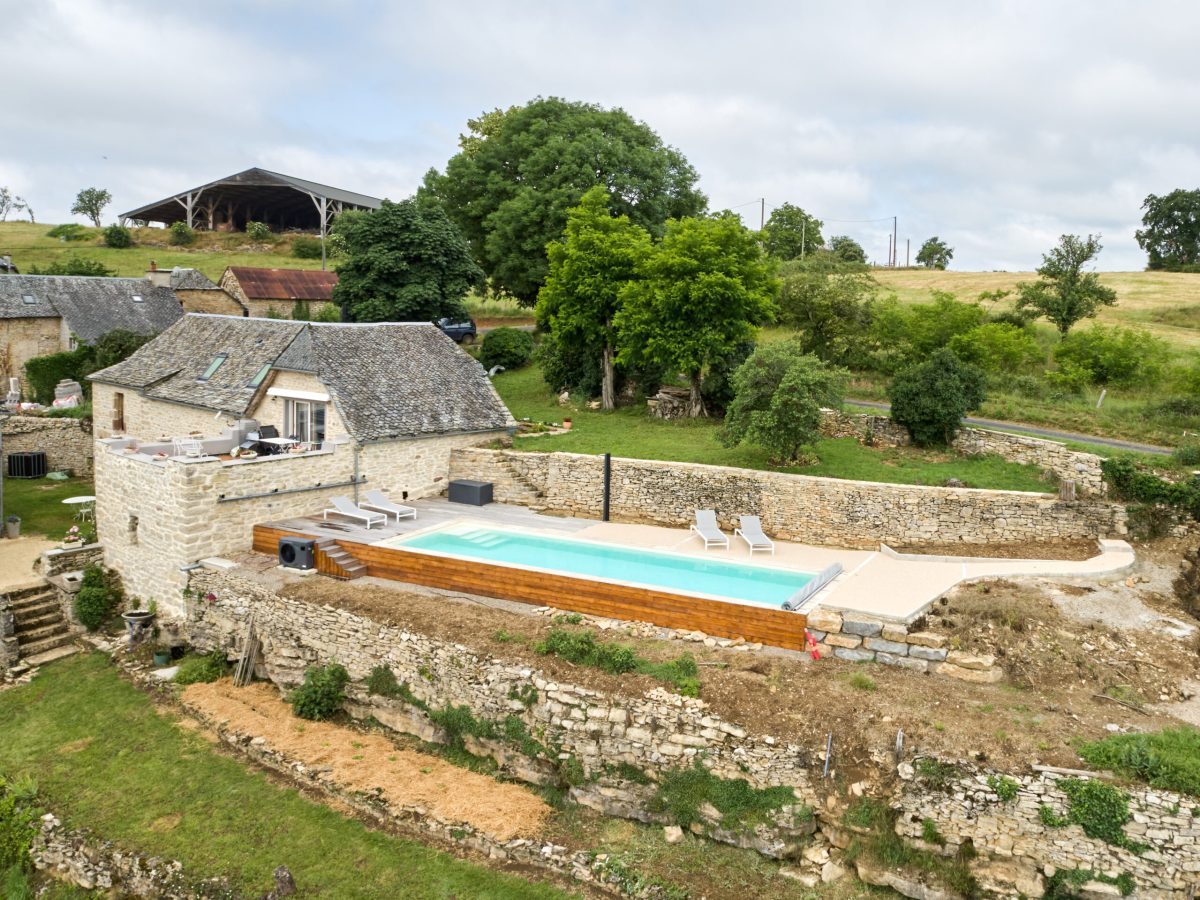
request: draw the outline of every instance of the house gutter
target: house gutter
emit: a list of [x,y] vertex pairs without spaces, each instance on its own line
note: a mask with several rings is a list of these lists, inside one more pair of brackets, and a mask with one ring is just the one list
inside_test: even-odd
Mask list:
[[223,494],[218,496],[217,503],[224,503],[306,492],[349,486],[356,486],[355,494],[357,498],[357,485],[367,482],[366,477],[359,477],[356,457],[355,473],[353,478],[349,480],[325,483],[319,482],[313,485],[302,487],[288,488],[235,496],[230,497]]

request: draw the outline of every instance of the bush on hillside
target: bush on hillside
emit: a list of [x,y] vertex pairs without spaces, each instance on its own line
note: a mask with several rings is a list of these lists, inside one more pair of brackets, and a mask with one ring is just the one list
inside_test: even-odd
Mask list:
[[325,720],[334,715],[339,709],[345,697],[344,690],[350,679],[347,670],[338,663],[331,663],[327,666],[306,668],[302,685],[295,690],[288,699],[297,715],[308,720]]
[[1138,779],[1156,788],[1184,793],[1200,798],[1200,729],[1187,726],[1150,733],[1110,735],[1102,740],[1081,744],[1079,754],[1092,765],[1101,769],[1109,769],[1127,777]]
[[292,251],[293,257],[301,259],[320,259],[322,255],[322,243],[320,238],[314,237],[307,235],[299,235],[293,240]]
[[532,334],[512,327],[501,327],[488,332],[482,341],[479,359],[484,368],[489,369],[497,365],[502,366],[507,370],[517,369],[529,362],[533,351],[534,343]]
[[271,239],[272,235],[270,228],[266,223],[254,221],[251,221],[246,224],[245,234],[252,240],[259,241],[266,241]]
[[1145,331],[1118,327],[1109,328],[1097,324],[1087,329],[1070,332],[1055,349],[1054,356],[1061,370],[1086,379],[1088,383],[1121,387],[1152,386],[1161,380],[1168,356],[1167,343]]
[[196,236],[195,231],[182,221],[173,222],[169,229],[168,241],[171,245],[180,246],[186,246],[194,243]]
[[67,223],[53,227],[47,234],[48,237],[66,241],[80,241],[89,239],[91,236],[91,231],[84,226],[74,223]]
[[976,366],[988,373],[1012,375],[1024,373],[1037,369],[1044,360],[1043,351],[1034,336],[1027,330],[1008,323],[990,322],[956,335],[950,339],[948,346],[962,361]]
[[132,232],[127,228],[118,224],[113,224],[106,228],[103,233],[103,238],[104,244],[108,247],[116,249],[123,249],[131,247],[133,244]]
[[83,257],[75,253],[71,253],[42,267],[35,265],[30,269],[30,274],[39,275],[85,276],[94,277],[112,277],[116,275],[116,271],[108,268],[100,261]]
[[936,352],[926,363],[908,368],[896,376],[888,390],[891,406],[891,419],[907,428],[916,444],[924,446],[948,445],[953,439],[965,414],[980,407],[985,398],[985,376],[979,369],[963,362],[948,348]]

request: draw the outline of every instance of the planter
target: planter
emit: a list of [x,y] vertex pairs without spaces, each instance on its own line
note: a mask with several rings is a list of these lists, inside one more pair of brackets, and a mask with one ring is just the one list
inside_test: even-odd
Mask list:
[[15,516],[5,521],[5,533],[8,539],[17,539],[20,535],[21,520]]
[[564,430],[570,430],[572,427],[572,420],[568,418],[564,418],[562,423]]
[[143,639],[150,634],[156,613],[147,610],[136,610],[120,614],[127,627],[130,648],[132,648]]
[[154,664],[159,667],[163,667],[167,666],[171,663],[172,657],[171,651],[167,648],[162,650],[156,650],[153,656]]
[[65,551],[70,550],[76,550],[81,549],[84,545],[83,541],[76,541],[72,542],[63,542],[61,549]]

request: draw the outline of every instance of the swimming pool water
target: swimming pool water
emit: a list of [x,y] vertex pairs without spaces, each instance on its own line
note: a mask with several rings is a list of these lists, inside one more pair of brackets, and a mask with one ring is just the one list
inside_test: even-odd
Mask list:
[[496,562],[555,571],[563,574],[607,579],[649,587],[715,596],[760,605],[777,607],[812,579],[814,574],[655,551],[464,524],[459,524],[405,538],[393,546],[435,552],[487,562]]

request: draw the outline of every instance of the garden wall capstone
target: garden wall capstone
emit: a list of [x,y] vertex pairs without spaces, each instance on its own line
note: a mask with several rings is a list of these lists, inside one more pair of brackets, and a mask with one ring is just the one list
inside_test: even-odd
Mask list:
[[[961,427],[952,443],[952,449],[963,455],[996,455],[1010,462],[1034,465],[1052,472],[1061,480],[1074,479],[1080,496],[1106,496],[1107,488],[1101,467],[1102,458],[1095,454],[1070,450],[1060,442],[970,427]],[[904,447],[913,444],[908,430],[885,416],[865,414],[851,414],[824,408],[820,428],[821,434],[826,437],[852,437],[865,445],[880,447]]]
[[1005,802],[994,789],[1000,774],[963,763],[960,776],[941,786],[933,787],[909,768],[901,774],[908,777],[898,798],[897,832],[914,843],[921,842],[927,819],[933,822],[945,845],[923,845],[927,848],[953,857],[968,840],[976,852],[992,858],[979,861],[975,874],[992,894],[1040,896],[1046,879],[1058,871],[1091,871],[1114,879],[1126,872],[1137,884],[1136,897],[1150,900],[1185,897],[1200,884],[1200,802],[1173,792],[1137,787],[1125,789],[1129,802],[1130,819],[1122,829],[1129,840],[1147,846],[1139,853],[1087,836],[1080,825],[1048,826],[1042,820],[1041,806],[1049,806],[1055,816],[1062,818],[1071,803],[1060,786],[1061,775],[1047,772],[1011,778],[1015,798]]
[[[723,527],[732,530],[740,513],[761,515],[765,532],[786,541],[875,550],[882,543],[905,545],[928,543],[1012,543],[1056,541],[1120,536],[1126,533],[1124,506],[1095,499],[1062,502],[1050,495],[1023,492],[885,484],[686,463],[613,458],[609,515],[615,520],[684,527],[693,521],[695,509],[714,508]],[[534,508],[567,515],[599,517],[603,501],[603,461],[600,456],[463,448],[452,452],[450,477],[492,481],[497,502],[523,503],[536,494]]]
[[43,451],[47,454],[48,471],[71,471],[78,477],[91,477],[93,469],[92,419],[54,418],[16,415],[5,419],[2,426],[4,454]]

